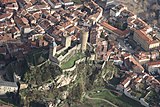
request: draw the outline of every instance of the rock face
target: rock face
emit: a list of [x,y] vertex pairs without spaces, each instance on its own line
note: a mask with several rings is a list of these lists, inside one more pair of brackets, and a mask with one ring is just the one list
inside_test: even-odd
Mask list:
[[68,75],[64,75],[64,74],[57,77],[56,81],[57,87],[58,88],[62,87],[71,83],[72,82],[74,82],[77,76],[77,74],[73,75],[71,73]]
[[68,91],[64,91],[63,93],[62,91],[61,99],[64,99],[65,100],[69,94],[69,92]]
[[28,84],[22,83],[20,85],[20,91],[22,89],[26,89],[28,86]]

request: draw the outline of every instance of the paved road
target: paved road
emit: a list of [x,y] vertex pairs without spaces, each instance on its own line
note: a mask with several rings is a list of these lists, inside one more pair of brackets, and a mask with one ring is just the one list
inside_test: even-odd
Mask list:
[[105,102],[113,106],[114,107],[118,107],[118,106],[109,101],[105,99],[99,98],[92,98],[87,95],[85,95],[85,98],[93,100],[100,100]]

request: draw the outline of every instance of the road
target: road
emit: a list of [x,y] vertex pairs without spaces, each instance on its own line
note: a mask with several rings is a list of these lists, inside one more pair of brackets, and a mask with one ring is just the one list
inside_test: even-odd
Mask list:
[[109,101],[105,99],[99,98],[92,98],[87,95],[85,95],[85,98],[93,100],[100,100],[105,102],[113,106],[114,107],[118,107],[118,106]]

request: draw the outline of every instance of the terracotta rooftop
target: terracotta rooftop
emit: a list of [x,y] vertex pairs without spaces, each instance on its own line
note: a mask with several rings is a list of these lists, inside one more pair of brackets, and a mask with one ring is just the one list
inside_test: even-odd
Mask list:
[[17,1],[15,0],[1,0],[0,2],[5,4],[10,3],[15,3]]
[[69,21],[67,21],[65,22],[60,24],[62,27],[67,28],[67,27],[72,25],[73,24]]
[[0,35],[0,42],[5,42],[10,40],[14,40],[13,39],[11,36],[11,35],[6,34],[4,35]]
[[144,72],[144,68],[138,63],[140,62],[137,62],[133,56],[129,55],[130,56],[126,56],[125,58],[126,59],[124,60],[129,59],[129,62],[133,62],[134,65],[132,66],[134,71],[138,70],[142,72]]
[[13,26],[10,30],[10,34],[11,33],[19,32],[20,34],[20,30],[18,28],[14,26],[14,28]]
[[0,104],[0,107],[14,107],[10,105],[6,105]]
[[136,73],[130,72],[126,72],[132,79],[137,77],[138,74]]
[[70,0],[60,0],[65,3],[69,2],[73,2]]
[[131,79],[132,78],[128,77],[123,81],[120,83],[124,86],[127,82],[131,80]]
[[152,76],[148,76],[146,79],[146,81],[150,82],[155,78]]
[[45,20],[42,20],[39,24],[42,28],[46,30],[47,29],[50,27],[50,22],[48,20],[44,19]]
[[160,67],[160,61],[151,61],[153,62],[148,62],[147,65],[150,66],[159,65]]
[[112,26],[106,22],[101,22],[103,23],[99,24],[111,31],[119,35],[120,36],[124,36],[129,33],[129,30],[124,30],[126,31],[119,30],[119,29]]
[[59,3],[59,1],[57,0],[49,0],[53,3]]
[[15,16],[14,19],[15,23],[20,25],[21,26],[25,26],[26,25],[22,20],[20,17]]
[[6,13],[1,15],[0,14],[0,19],[6,18],[10,18],[12,15],[12,13]]
[[142,30],[135,30],[135,31],[139,36],[141,38],[147,42],[147,43],[152,44],[160,41],[157,40],[154,40],[149,38],[148,36],[147,38],[147,34]]
[[51,21],[52,23],[56,23],[60,21],[57,19],[57,18],[50,15],[46,17],[48,18],[47,19]]
[[140,83],[142,80],[143,79],[139,77],[135,79],[134,82],[138,83],[136,82]]
[[69,33],[73,31],[75,31],[76,27],[72,26],[73,27],[68,27],[70,28],[66,29]]

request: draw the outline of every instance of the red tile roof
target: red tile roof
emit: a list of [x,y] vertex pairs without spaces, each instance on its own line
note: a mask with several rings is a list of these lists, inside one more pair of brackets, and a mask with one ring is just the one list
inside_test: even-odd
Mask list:
[[143,79],[139,77],[135,79],[134,82],[138,83],[136,82],[140,83],[142,80]]
[[10,18],[12,15],[12,13],[8,13],[0,15],[0,19],[6,18]]
[[128,84],[128,81],[132,80],[130,79],[132,78],[128,77],[123,81],[120,83],[124,86],[127,82]]
[[17,1],[15,0],[1,0],[0,2],[5,4],[8,3],[15,3]]
[[160,61],[156,61],[152,62],[148,62],[148,64],[146,65],[151,66],[156,65],[160,65]]
[[147,42],[148,44],[152,44],[157,42],[159,41],[148,38],[146,33],[142,30],[135,30],[135,31],[139,36],[141,38]]
[[119,30],[119,29],[112,26],[106,22],[103,22],[99,25],[101,25],[107,29],[119,35],[120,36],[124,36],[129,33],[129,30],[124,30],[126,31]]

